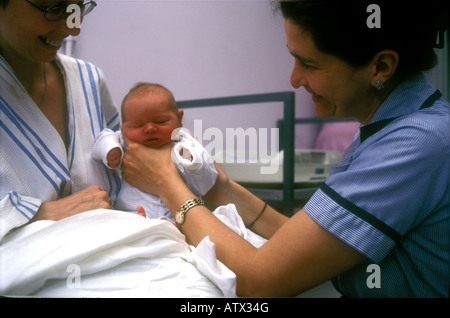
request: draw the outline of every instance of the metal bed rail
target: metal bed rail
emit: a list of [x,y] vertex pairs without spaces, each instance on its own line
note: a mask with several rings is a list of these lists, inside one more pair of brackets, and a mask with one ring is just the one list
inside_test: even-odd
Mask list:
[[271,102],[283,102],[283,117],[282,121],[283,130],[280,134],[280,145],[282,140],[284,149],[283,166],[283,206],[286,211],[294,211],[294,145],[295,133],[294,129],[295,121],[295,92],[277,92],[275,93],[267,93],[236,96],[179,101],[177,103],[178,107],[182,109],[191,108],[207,107],[240,105]]

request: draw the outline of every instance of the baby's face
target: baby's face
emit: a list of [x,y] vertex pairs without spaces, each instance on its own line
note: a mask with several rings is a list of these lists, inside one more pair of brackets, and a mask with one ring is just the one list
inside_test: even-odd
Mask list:
[[157,148],[171,142],[171,135],[173,130],[182,126],[183,110],[174,110],[174,105],[169,105],[169,100],[165,94],[149,95],[134,97],[130,97],[125,101],[124,110],[124,120],[122,129],[129,139],[152,147]]

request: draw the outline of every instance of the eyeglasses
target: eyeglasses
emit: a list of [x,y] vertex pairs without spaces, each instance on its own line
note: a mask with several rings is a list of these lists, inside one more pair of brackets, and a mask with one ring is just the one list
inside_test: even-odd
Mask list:
[[[39,10],[44,13],[45,18],[50,21],[54,21],[62,19],[67,17],[72,13],[67,11],[68,5],[64,5],[60,4],[44,9],[29,1],[30,0],[24,0],[31,5]],[[93,10],[97,5],[95,1],[90,1],[90,2],[79,4],[81,16],[85,16]]]

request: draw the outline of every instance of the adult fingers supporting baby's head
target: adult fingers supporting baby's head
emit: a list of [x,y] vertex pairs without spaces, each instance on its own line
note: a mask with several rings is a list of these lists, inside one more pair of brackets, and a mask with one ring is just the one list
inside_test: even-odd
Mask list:
[[133,142],[132,140],[128,138],[128,137],[125,130],[123,129],[121,129],[121,131],[122,137],[126,145],[127,143],[127,145]]

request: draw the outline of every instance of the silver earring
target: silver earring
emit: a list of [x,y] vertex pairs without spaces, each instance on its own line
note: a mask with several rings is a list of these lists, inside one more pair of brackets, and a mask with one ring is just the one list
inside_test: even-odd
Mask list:
[[384,87],[384,85],[382,81],[380,80],[376,80],[373,84],[376,89],[379,90],[383,89]]

